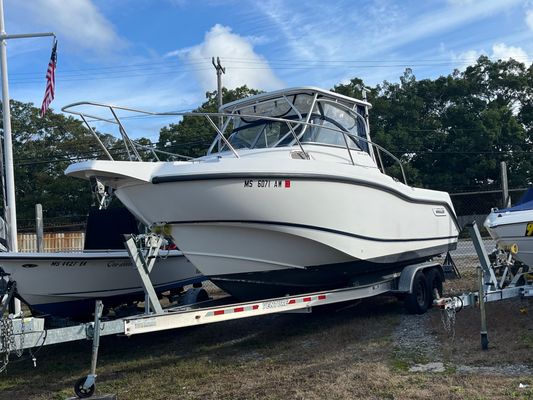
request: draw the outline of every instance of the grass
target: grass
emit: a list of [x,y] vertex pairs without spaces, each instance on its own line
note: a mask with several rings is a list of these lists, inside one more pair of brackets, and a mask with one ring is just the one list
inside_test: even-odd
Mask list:
[[[317,314],[281,314],[130,337],[103,337],[101,342],[96,393],[117,393],[121,400],[148,399],[321,399],[533,399],[533,379],[529,373],[512,373],[512,367],[518,365],[533,368],[533,322],[531,304],[512,301],[487,304],[490,349],[484,352],[479,349],[479,312],[475,309],[463,310],[457,316],[454,341],[443,329],[438,310],[432,310],[427,318],[414,317],[414,329],[425,329],[435,340],[436,350],[423,352],[401,349],[394,339],[404,315],[403,304],[390,297],[380,297],[362,301],[358,306],[337,311],[330,309]],[[31,360],[13,362],[6,373],[0,375],[0,399],[63,399],[71,396],[74,381],[89,371],[91,341],[43,347],[37,354],[37,368],[33,368]],[[447,368],[444,373],[409,373],[410,365],[442,360]],[[464,280],[446,284],[447,290],[473,290],[476,286],[475,275],[464,270]],[[494,368],[466,373],[459,372],[461,366]],[[530,314],[520,313],[520,306],[529,305]],[[529,388],[519,389],[519,383],[528,384]],[[499,369],[509,365],[511,369]]]

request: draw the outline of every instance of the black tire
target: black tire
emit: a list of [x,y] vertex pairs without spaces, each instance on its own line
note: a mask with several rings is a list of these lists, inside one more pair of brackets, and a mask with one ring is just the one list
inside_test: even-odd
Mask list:
[[428,280],[422,271],[418,271],[413,278],[412,293],[407,294],[405,298],[405,306],[408,313],[413,314],[422,314],[426,312],[429,306],[432,297],[429,290]]
[[429,270],[426,275],[429,289],[431,295],[430,300],[431,298],[430,307],[432,303],[432,300],[436,300],[435,291],[436,288],[440,298],[443,294],[443,276],[441,272],[437,269],[433,268],[433,269]]
[[94,394],[95,390],[95,386],[94,384],[89,387],[90,388],[85,389],[83,386],[87,378],[88,377],[83,377],[79,379],[75,383],[74,387],[74,391],[76,395],[80,398],[88,398],[92,396]]

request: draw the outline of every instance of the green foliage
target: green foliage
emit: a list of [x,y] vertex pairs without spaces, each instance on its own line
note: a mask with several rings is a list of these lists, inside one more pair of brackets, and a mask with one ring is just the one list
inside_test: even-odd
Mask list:
[[[367,97],[374,107],[369,117],[373,140],[395,154],[407,164],[408,182],[412,184],[449,191],[500,188],[499,161],[507,161],[509,169],[509,182],[512,187],[521,187],[533,183],[533,65],[528,69],[522,64],[513,60],[493,62],[483,55],[475,65],[469,67],[463,72],[456,71],[448,76],[417,81],[411,70],[407,68],[399,83],[386,82],[371,89]],[[335,86],[334,91],[358,98],[363,82],[355,77],[347,84]],[[392,166],[391,160],[384,159],[386,166]]]
[[[66,216],[86,214],[91,201],[91,193],[87,182],[64,176],[64,170],[74,160],[99,158],[102,153],[91,134],[74,118],[48,112],[44,119],[38,116],[38,109],[29,104],[11,101],[13,149],[17,206],[17,217],[21,226],[32,225],[34,220],[34,204],[42,203],[45,217],[49,222]],[[115,139],[101,135],[101,140],[111,148]]]
[[[157,146],[158,149],[191,157],[199,157],[205,155],[206,151],[213,140],[215,135],[215,130],[206,118],[202,118],[194,116],[184,116],[182,120],[176,124],[171,124],[167,127],[162,128],[160,132],[159,142]],[[224,104],[260,93],[260,91],[243,86],[232,90],[222,89],[223,104]],[[206,93],[207,101],[194,111],[196,112],[213,113],[217,112],[217,91]],[[217,122],[217,117],[211,117],[216,124]]]

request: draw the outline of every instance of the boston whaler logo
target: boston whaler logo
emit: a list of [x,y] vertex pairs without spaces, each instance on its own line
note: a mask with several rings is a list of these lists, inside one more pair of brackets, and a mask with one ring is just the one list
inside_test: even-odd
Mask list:
[[22,267],[25,268],[34,268],[39,266],[37,264],[33,264],[29,263],[27,264],[22,264]]
[[439,208],[433,208],[433,212],[435,216],[444,216],[446,215],[446,211],[445,208],[441,207],[437,207]]

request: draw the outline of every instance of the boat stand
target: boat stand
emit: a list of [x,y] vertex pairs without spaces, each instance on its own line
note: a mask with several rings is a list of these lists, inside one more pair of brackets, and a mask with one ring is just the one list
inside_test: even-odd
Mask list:
[[[145,295],[145,313],[149,314],[151,309],[155,314],[162,314],[163,310],[151,281],[149,275],[153,268],[163,240],[161,236],[153,234],[136,237],[132,235],[125,235],[125,245],[129,255],[140,276]],[[146,252],[143,252],[143,247],[140,246],[143,241],[147,247]]]

